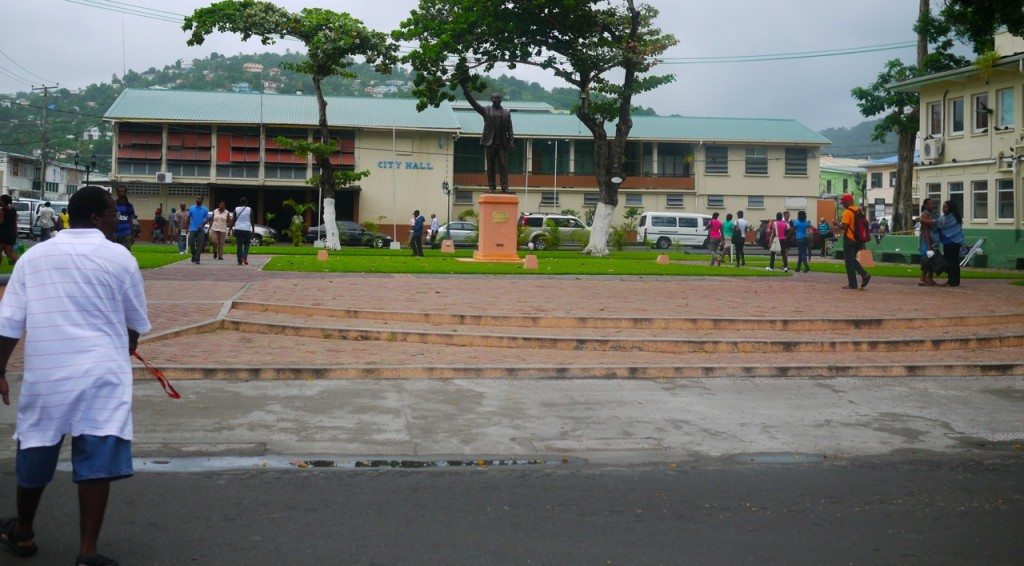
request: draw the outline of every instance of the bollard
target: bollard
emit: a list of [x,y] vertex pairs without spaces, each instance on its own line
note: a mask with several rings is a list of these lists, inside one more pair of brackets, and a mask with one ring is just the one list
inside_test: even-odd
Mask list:
[[328,259],[328,253],[326,249],[320,249],[317,254],[317,260],[320,261],[327,261]]
[[656,260],[658,264],[666,265],[670,263],[669,260],[669,256],[664,254],[659,254],[661,255],[658,255]]
[[449,239],[442,240],[441,249],[441,253],[454,253],[455,249],[453,240]]
[[523,264],[523,268],[529,270],[535,270],[539,268],[538,260],[536,255],[526,255]]

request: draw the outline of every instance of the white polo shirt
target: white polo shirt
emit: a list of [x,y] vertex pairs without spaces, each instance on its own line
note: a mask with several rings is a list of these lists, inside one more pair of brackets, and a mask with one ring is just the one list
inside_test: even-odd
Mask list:
[[55,237],[32,247],[17,262],[0,304],[0,335],[12,338],[24,338],[24,377],[19,400],[15,438],[26,448],[55,445],[64,434],[112,435],[132,440],[132,372],[128,348],[128,327],[142,334],[150,330],[143,284],[137,261],[123,246],[109,241],[97,229],[69,229],[58,232]]

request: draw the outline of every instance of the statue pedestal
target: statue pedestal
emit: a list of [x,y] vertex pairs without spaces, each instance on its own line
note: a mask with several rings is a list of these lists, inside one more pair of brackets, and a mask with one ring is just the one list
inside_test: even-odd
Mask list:
[[481,195],[478,199],[479,209],[479,229],[478,246],[473,256],[476,261],[521,261],[518,255],[518,237],[517,226],[519,214],[519,198],[513,194],[488,193]]

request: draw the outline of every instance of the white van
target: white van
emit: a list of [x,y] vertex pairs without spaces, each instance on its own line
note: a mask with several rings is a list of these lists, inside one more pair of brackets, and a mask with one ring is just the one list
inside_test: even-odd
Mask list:
[[661,212],[645,212],[640,217],[637,229],[637,242],[649,241],[656,249],[667,249],[673,244],[696,247],[706,247],[708,234],[707,227],[711,218],[710,215],[687,213]]
[[50,202],[50,207],[54,210],[55,214],[59,215],[63,209],[68,207],[68,201],[47,201],[37,200],[34,204],[31,216],[30,233],[31,240],[39,240],[41,233],[40,227],[36,223],[36,218],[38,217],[39,211],[45,204],[46,202]]

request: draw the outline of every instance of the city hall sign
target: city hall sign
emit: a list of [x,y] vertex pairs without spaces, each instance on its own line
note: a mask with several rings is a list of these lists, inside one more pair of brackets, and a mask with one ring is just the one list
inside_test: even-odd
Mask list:
[[433,163],[425,162],[401,161],[380,160],[382,161],[378,161],[378,168],[383,169],[394,169],[417,170],[434,170]]

